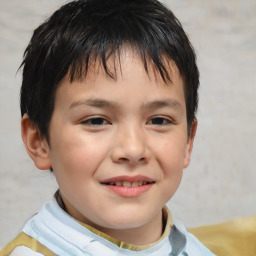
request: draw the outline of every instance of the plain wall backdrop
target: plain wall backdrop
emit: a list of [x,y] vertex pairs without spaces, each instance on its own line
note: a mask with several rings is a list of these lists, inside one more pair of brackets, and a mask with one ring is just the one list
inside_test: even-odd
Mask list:
[[[185,170],[182,183],[177,193],[168,204],[174,214],[184,222],[188,227],[223,221],[240,216],[256,215],[256,170],[255,166],[256,154],[256,17],[256,0],[165,0],[164,2],[172,10],[182,23],[196,50],[201,77],[200,98],[198,117],[199,124],[194,146],[190,167]],[[58,7],[67,2],[63,0],[0,0],[0,143],[1,149],[0,158],[0,248],[20,231],[26,220],[39,210],[42,203],[51,198],[57,187],[54,177],[50,172],[37,170],[27,155],[20,136],[19,90],[21,82],[21,72],[16,72],[22,60],[22,55],[34,29],[41,23]]]

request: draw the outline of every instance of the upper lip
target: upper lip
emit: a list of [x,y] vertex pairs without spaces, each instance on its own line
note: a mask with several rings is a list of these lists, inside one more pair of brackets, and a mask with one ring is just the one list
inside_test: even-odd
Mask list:
[[155,180],[149,177],[141,175],[132,176],[122,175],[123,176],[118,176],[103,180],[103,181],[100,182],[102,183],[106,183],[115,182],[122,181],[120,182],[126,181],[130,182],[133,183],[131,182],[145,181],[151,183],[155,182]]

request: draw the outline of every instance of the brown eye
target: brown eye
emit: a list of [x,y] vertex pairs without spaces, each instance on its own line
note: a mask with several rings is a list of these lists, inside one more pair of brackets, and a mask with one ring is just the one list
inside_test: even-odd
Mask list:
[[90,124],[95,125],[103,125],[105,121],[103,118],[95,118],[90,120],[89,119]]
[[93,117],[95,118],[90,118],[83,121],[81,123],[85,125],[98,126],[109,124],[109,122],[103,118],[99,117]]
[[167,125],[172,123],[171,121],[166,118],[162,117],[153,117],[155,118],[151,118],[149,122],[150,124],[155,125]]

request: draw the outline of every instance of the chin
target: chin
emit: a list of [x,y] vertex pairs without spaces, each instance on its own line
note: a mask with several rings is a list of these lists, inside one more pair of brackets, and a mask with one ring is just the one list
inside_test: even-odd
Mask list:
[[129,212],[127,212],[124,214],[114,214],[110,217],[112,218],[105,219],[105,221],[106,225],[103,225],[107,228],[115,229],[117,230],[128,229],[132,229],[141,227],[148,223],[153,218],[148,215],[142,212],[139,213],[138,210],[135,212],[133,212],[129,214]]

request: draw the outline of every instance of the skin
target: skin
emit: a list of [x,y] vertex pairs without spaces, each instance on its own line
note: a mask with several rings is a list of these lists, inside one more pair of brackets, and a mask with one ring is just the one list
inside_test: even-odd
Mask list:
[[[188,138],[183,80],[175,64],[171,62],[170,67],[172,82],[166,85],[158,74],[153,69],[147,74],[139,57],[130,50],[125,50],[121,55],[121,70],[117,71],[117,80],[108,78],[102,68],[91,70],[84,81],[76,81],[71,84],[66,76],[59,85],[56,94],[55,105],[49,128],[50,139],[49,143],[40,136],[25,114],[22,120],[22,137],[28,152],[38,169],[46,169],[53,168],[67,212],[73,217],[80,221],[90,225],[105,233],[125,242],[140,245],[144,245],[157,241],[162,233],[162,209],[166,202],[173,196],[181,181],[183,170],[189,164],[196,127],[196,120],[193,124],[190,137]],[[132,179],[139,175],[146,177],[153,182],[146,191],[135,196],[121,195],[113,191],[103,182],[110,179],[114,180],[121,175]],[[113,63],[109,60],[110,68]]]

